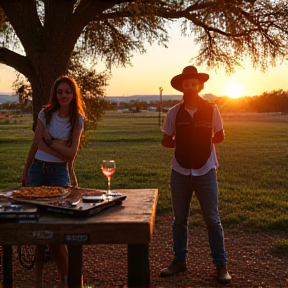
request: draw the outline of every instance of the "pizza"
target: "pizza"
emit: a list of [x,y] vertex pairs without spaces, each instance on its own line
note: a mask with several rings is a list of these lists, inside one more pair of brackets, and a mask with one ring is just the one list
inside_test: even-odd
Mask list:
[[46,198],[57,197],[66,196],[70,193],[70,189],[68,188],[61,187],[45,186],[37,186],[33,187],[22,187],[19,189],[14,191],[13,193],[13,197],[20,198],[24,198],[28,199],[35,198]]

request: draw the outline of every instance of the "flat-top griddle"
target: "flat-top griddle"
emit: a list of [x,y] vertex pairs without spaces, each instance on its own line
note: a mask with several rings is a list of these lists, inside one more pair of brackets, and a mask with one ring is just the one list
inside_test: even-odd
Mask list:
[[127,196],[121,194],[116,192],[113,193],[113,196],[106,196],[106,192],[103,190],[92,189],[88,189],[77,187],[68,187],[71,191],[66,196],[43,198],[18,198],[13,197],[13,193],[11,191],[7,192],[8,199],[15,203],[24,203],[36,205],[41,210],[46,210],[44,211],[59,213],[77,217],[87,217],[95,214],[107,208],[119,205],[125,200]]

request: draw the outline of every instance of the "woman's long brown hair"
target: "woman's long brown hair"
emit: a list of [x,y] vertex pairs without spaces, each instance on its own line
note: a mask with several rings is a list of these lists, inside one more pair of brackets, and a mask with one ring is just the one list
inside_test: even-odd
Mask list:
[[79,114],[80,114],[84,117],[85,117],[84,104],[79,87],[74,79],[67,76],[60,76],[55,82],[52,87],[48,104],[44,106],[44,109],[46,121],[47,126],[48,126],[51,120],[52,116],[52,114],[60,108],[60,105],[57,99],[57,89],[60,83],[66,83],[70,86],[73,96],[73,98],[70,104],[70,122],[72,127],[71,131],[71,135],[73,132],[73,128],[74,130],[75,124],[79,118]]

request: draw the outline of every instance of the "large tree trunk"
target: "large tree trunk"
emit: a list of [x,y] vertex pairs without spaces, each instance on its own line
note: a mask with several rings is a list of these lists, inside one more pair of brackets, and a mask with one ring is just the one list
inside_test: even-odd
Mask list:
[[57,77],[58,76],[52,77],[48,70],[46,74],[43,73],[39,75],[31,78],[29,81],[31,85],[33,93],[33,131],[35,131],[38,115],[43,106],[47,104],[48,103],[51,87]]
[[[28,79],[31,84],[33,95],[33,130],[35,130],[37,122],[38,114],[44,105],[48,103],[52,86],[55,81],[58,77],[67,73],[67,67],[70,56],[69,51],[62,51],[63,56],[59,55],[59,50],[57,54],[44,55],[36,61],[33,63],[36,63],[35,72]],[[59,57],[62,60],[59,64]]]
[[33,128],[36,127],[38,114],[42,107],[48,102],[51,87],[56,79],[60,76],[66,74],[68,65],[74,46],[84,27],[91,21],[95,19],[95,15],[114,5],[115,1],[106,1],[96,0],[82,1],[78,6],[76,11],[74,11],[74,1],[66,0],[45,0],[45,14],[41,22],[37,12],[35,0],[8,0],[0,0],[0,5],[5,12],[18,37],[22,44],[26,55],[24,56],[16,53],[6,48],[0,49],[0,61],[14,68],[27,77],[32,86],[33,98]]
[[[76,1],[66,0],[46,0],[42,2],[43,7],[37,7],[35,0],[0,0],[0,4],[22,45],[26,55],[22,55],[10,50],[6,47],[0,47],[0,62],[12,67],[27,77],[32,86],[33,98],[33,128],[36,128],[38,114],[42,107],[48,102],[51,88],[56,78],[67,73],[67,69],[70,58],[76,42],[84,28],[88,23],[97,19],[97,15],[119,3],[126,2],[133,2],[133,0],[89,0],[81,1],[75,6]],[[40,18],[38,13],[40,10]]]

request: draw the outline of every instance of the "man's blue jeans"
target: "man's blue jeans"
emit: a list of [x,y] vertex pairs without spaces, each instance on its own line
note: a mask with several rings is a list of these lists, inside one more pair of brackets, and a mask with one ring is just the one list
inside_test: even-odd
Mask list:
[[207,228],[210,247],[212,253],[213,263],[216,265],[226,264],[227,262],[224,244],[224,237],[218,209],[218,187],[215,169],[211,169],[207,174],[200,176],[183,175],[173,170],[171,172],[170,184],[171,186],[172,202],[174,213],[174,219],[172,227],[172,233],[174,244],[175,261],[185,262],[187,259],[188,247],[188,221],[190,204],[193,192],[195,193],[200,205],[204,221]]

